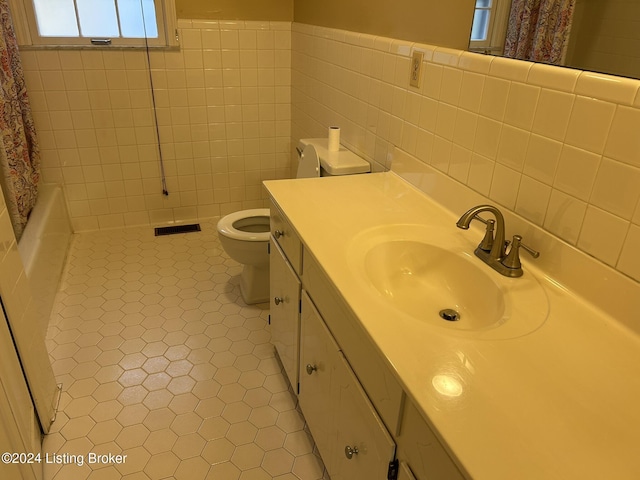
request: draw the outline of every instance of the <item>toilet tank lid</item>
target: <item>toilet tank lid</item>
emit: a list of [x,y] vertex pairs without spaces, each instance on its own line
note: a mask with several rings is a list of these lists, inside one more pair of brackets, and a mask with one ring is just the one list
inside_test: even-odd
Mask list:
[[311,139],[301,139],[298,146],[300,150],[304,150],[305,147],[310,144],[314,146],[318,154],[322,168],[331,175],[344,175],[360,173],[366,173],[370,171],[370,164],[365,160],[349,150],[341,146],[339,152],[330,152],[328,149],[328,138],[313,138]]

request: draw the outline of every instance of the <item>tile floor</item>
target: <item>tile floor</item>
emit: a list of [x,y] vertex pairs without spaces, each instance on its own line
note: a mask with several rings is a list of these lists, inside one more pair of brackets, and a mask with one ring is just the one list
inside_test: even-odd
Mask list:
[[46,337],[56,379],[63,387],[59,412],[51,433],[45,437],[44,452],[70,455],[107,454],[127,454],[125,463],[100,465],[45,464],[45,480],[85,479],[96,480],[127,479],[314,480],[323,478],[323,467],[292,394],[271,346],[267,323],[268,305],[246,306],[239,295],[238,277],[241,267],[225,255],[217,239],[214,219],[201,222],[202,232],[155,237],[151,227],[75,235]]

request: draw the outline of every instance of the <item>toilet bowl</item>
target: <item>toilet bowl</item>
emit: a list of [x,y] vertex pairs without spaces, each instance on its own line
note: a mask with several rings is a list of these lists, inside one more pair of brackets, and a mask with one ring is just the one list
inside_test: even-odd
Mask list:
[[[243,300],[248,304],[267,302],[269,298],[269,264],[268,245],[270,234],[269,208],[244,210],[232,213],[220,219],[217,225],[218,234],[222,247],[231,258],[244,265],[240,278],[240,287]],[[343,175],[370,172],[370,164],[346,149],[329,153],[327,139],[302,139],[299,145],[300,159],[296,178]]]
[[269,295],[269,267],[268,244],[270,233],[270,212],[268,208],[246,210],[235,212],[224,217],[216,224],[221,244],[226,253],[234,260],[243,265],[243,269],[240,279],[240,287],[242,296],[246,304],[260,303],[268,301]]

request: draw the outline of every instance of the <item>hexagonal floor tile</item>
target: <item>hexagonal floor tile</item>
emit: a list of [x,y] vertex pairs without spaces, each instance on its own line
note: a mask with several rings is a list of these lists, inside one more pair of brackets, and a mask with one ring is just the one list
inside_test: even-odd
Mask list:
[[84,479],[97,480],[116,478],[151,480],[155,478],[249,480],[323,479],[324,468],[305,429],[303,416],[296,410],[297,403],[270,343],[267,305],[245,305],[240,295],[238,276],[242,267],[226,256],[219,243],[215,228],[217,219],[201,220],[202,232],[154,238],[152,228],[142,227],[77,234],[71,248],[46,340],[57,380],[64,386],[57,418],[44,442],[44,452],[127,454],[125,464],[103,466],[97,469],[50,465],[44,469],[44,480]]

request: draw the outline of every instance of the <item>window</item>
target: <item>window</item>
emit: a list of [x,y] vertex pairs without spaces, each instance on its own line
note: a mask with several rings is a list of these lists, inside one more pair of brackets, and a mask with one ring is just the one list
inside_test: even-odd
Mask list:
[[19,43],[25,45],[88,46],[92,45],[135,46],[162,46],[175,45],[175,9],[174,0],[11,0],[11,7]]
[[497,54],[501,54],[504,47],[504,41],[510,8],[511,1],[506,0],[476,0],[475,11],[472,26],[469,50]]
[[492,19],[492,0],[477,0],[475,10],[472,26],[471,37],[471,41],[486,41],[488,37],[490,24]]

